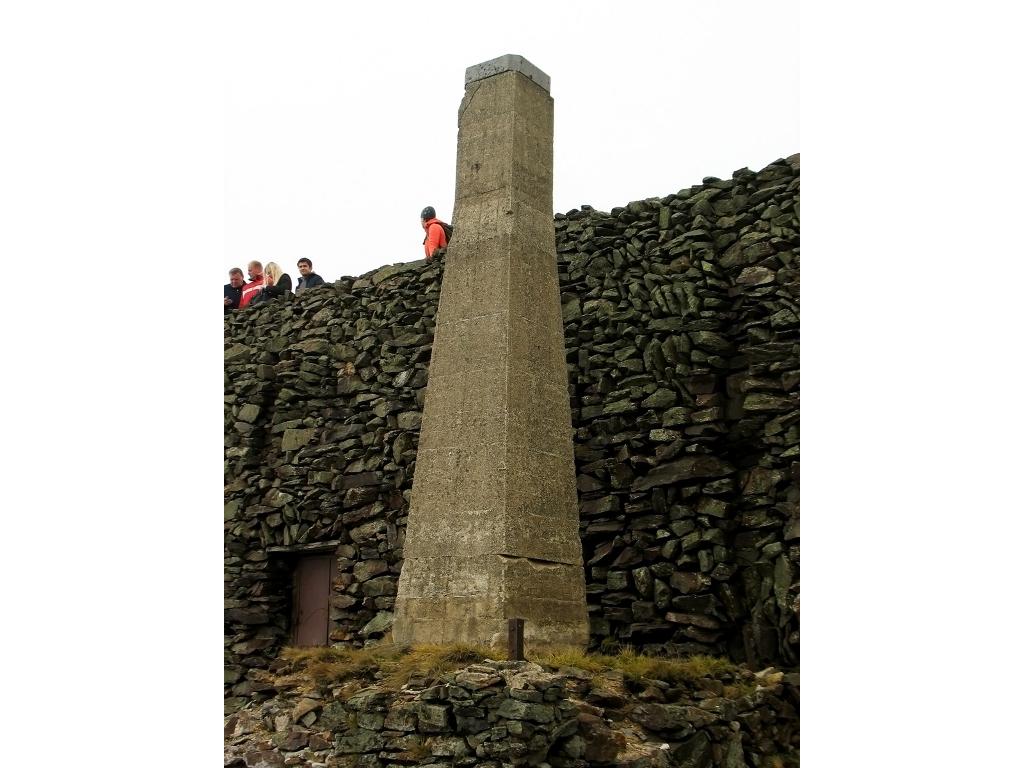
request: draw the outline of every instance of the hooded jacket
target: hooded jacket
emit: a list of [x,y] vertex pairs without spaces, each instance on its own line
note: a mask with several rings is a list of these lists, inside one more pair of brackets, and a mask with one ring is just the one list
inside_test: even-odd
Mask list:
[[447,244],[447,238],[438,218],[434,217],[426,221],[424,225],[426,236],[424,240],[424,248],[426,257],[428,260],[432,258],[435,251],[441,248],[446,248]]

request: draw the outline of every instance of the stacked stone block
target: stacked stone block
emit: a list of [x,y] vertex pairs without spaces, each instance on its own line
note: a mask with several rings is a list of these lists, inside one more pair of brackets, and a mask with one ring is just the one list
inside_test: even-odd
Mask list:
[[226,321],[225,394],[225,547],[227,679],[237,695],[246,695],[245,669],[262,666],[288,640],[290,560],[273,549],[298,550],[327,546],[338,560],[332,587],[330,641],[359,643],[388,629],[402,561],[402,546],[441,274],[440,266],[416,262],[377,270],[371,277],[348,279],[233,315]]
[[798,379],[799,160],[796,156],[755,173],[743,168],[728,180],[713,179],[665,198],[634,202],[605,214],[585,207],[556,218],[569,378],[575,384],[573,406],[581,517],[593,641],[638,645],[651,651],[728,653],[752,662],[774,660],[796,663],[796,569],[799,563],[798,480]]
[[[296,765],[317,768],[360,766],[367,768],[402,765],[496,768],[506,766],[665,768],[684,765],[693,768],[794,765],[799,743],[798,715],[799,677],[766,670],[757,674],[745,671],[742,681],[729,674],[687,685],[646,679],[624,687],[621,674],[594,674],[571,668],[553,673],[527,662],[485,661],[445,675],[439,682],[414,682],[397,692],[373,684],[357,690],[311,690],[284,686],[269,701],[228,716],[225,723],[225,768]],[[745,686],[742,695],[726,695],[738,681]]]

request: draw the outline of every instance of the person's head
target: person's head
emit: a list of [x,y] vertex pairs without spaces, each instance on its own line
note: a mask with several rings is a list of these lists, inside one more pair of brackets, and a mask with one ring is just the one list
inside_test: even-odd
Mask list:
[[297,265],[298,270],[301,276],[305,277],[312,272],[312,264],[310,259],[304,257],[298,260]]
[[282,271],[279,266],[275,262],[271,262],[266,265],[265,272],[265,282],[271,285],[275,285],[280,278],[282,273]]
[[263,276],[263,267],[260,261],[252,260],[247,267],[250,280],[255,280]]
[[242,270],[236,267],[231,269],[229,272],[229,281],[231,286],[235,288],[240,288],[244,283],[244,279]]
[[421,226],[426,227],[427,221],[436,217],[435,209],[431,206],[426,206],[421,212]]

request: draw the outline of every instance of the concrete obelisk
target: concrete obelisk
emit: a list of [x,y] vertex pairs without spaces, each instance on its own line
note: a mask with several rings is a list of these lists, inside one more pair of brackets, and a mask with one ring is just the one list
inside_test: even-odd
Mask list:
[[453,239],[448,248],[436,324],[393,627],[396,643],[472,642],[495,646],[504,645],[508,618],[525,618],[526,649],[558,645],[586,645],[588,634],[564,345],[556,264],[552,204],[553,110],[549,77],[520,56],[508,55],[466,69],[466,92],[460,107]]

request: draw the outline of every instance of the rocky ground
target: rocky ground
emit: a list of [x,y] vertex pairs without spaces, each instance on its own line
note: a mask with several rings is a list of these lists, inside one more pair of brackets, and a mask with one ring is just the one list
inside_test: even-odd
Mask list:
[[281,661],[261,679],[270,699],[245,705],[225,719],[225,768],[329,767],[448,766],[495,768],[500,765],[582,768],[589,766],[740,768],[745,766],[782,768],[799,764],[799,673],[767,669],[756,672],[726,663],[711,665],[703,677],[690,666],[686,675],[673,674],[671,664],[662,669],[667,680],[639,675],[633,669],[593,668],[483,659],[442,672],[412,675],[401,685],[365,660],[352,677],[331,683],[314,675],[315,667]]

